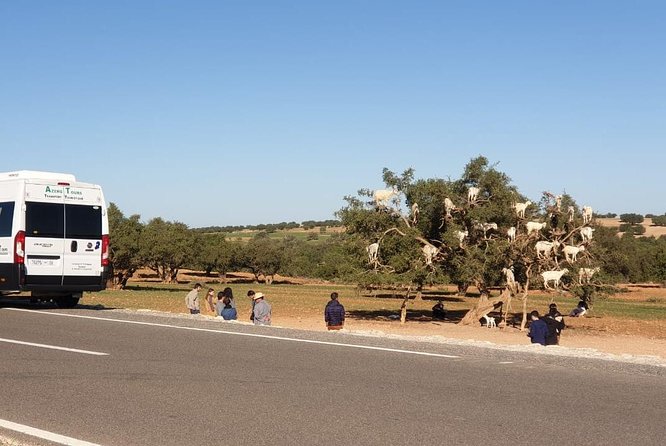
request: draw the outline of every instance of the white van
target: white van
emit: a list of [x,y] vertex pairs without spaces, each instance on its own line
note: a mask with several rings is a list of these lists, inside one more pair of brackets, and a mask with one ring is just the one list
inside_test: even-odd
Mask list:
[[77,182],[73,175],[67,174],[32,171],[0,173],[0,294],[10,294],[29,290],[33,298],[40,300],[51,300],[63,308],[76,306],[83,291],[98,291],[105,288],[109,257],[109,232],[107,211],[102,189],[99,185]]

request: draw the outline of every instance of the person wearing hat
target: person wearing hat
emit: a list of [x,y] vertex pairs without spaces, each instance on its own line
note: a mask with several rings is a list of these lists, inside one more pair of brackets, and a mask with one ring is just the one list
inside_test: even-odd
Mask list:
[[330,300],[327,304],[324,312],[325,320],[328,330],[338,330],[342,329],[344,324],[345,318],[345,310],[343,305],[339,303],[338,298],[338,292],[333,292],[330,296]]
[[269,303],[265,300],[263,292],[257,292],[253,297],[254,308],[253,309],[253,320],[255,325],[271,325],[271,307]]

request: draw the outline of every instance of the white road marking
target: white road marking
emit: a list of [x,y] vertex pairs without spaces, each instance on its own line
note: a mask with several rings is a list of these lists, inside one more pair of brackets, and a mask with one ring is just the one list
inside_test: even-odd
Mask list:
[[511,361],[506,361],[502,362],[500,362],[498,363],[504,365],[509,364],[513,364],[513,362]]
[[43,430],[24,425],[1,419],[0,420],[0,427],[10,430],[46,440],[58,444],[72,446],[100,446],[100,445],[57,434]]
[[70,352],[92,355],[99,356],[107,356],[110,354],[106,353],[85,350],[70,348],[51,345],[34,343],[10,339],[0,338],[0,342],[16,344],[36,347]]
[[294,338],[257,334],[191,327],[136,321],[88,316],[50,312],[13,308],[3,308],[6,310],[27,312],[42,315],[47,315],[78,318],[139,325],[186,330],[204,332],[217,333],[240,336],[263,338],[277,340],[333,346],[390,352],[444,358],[460,358],[458,356],[398,349],[351,344]]

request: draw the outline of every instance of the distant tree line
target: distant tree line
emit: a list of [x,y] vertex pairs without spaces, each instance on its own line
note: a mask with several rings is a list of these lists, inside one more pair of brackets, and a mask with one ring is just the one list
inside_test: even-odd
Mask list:
[[264,224],[252,225],[211,226],[195,228],[191,229],[195,232],[202,233],[229,233],[242,231],[246,230],[251,231],[262,231],[273,232],[279,230],[286,230],[299,228],[308,229],[313,229],[316,227],[339,227],[343,224],[338,220],[329,219],[320,221],[310,220],[304,221],[300,223],[294,222],[285,222]]

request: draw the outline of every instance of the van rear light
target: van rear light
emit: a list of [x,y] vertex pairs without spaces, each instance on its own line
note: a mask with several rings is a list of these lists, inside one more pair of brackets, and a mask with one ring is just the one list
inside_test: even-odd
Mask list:
[[103,266],[108,266],[109,264],[109,245],[110,241],[109,239],[109,235],[103,235],[102,238],[102,243],[101,264]]
[[14,264],[25,264],[25,231],[20,231],[15,235],[14,254]]

